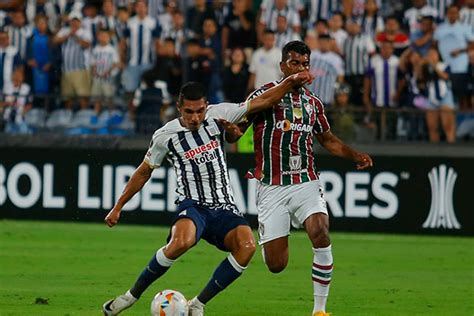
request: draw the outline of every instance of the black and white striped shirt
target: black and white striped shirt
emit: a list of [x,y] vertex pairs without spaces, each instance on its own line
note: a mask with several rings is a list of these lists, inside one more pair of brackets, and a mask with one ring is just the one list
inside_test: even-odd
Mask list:
[[275,35],[276,40],[275,41],[275,46],[280,49],[282,49],[288,42],[297,40],[301,40],[301,36],[297,33],[292,30],[293,29],[288,28],[285,32],[276,32]]
[[179,119],[175,119],[169,122],[154,133],[151,143],[144,160],[150,167],[155,168],[160,166],[165,157],[175,169],[177,180],[177,192],[180,200],[191,199],[202,203],[221,204],[219,203],[234,204],[234,200],[225,156],[224,139],[224,131],[217,121],[219,117],[235,123],[241,121],[247,111],[247,103],[237,104],[223,103],[210,106],[205,119],[197,131],[192,131],[181,125]]
[[20,57],[16,48],[12,46],[9,46],[5,48],[0,47],[0,95],[4,89],[8,86],[12,84],[11,78],[14,68],[20,64]]
[[129,61],[128,65],[133,66],[147,64],[151,64],[154,62],[155,46],[155,40],[159,38],[162,29],[155,19],[148,16],[143,19],[140,19],[136,16],[130,19],[127,24],[127,28],[124,32],[124,36],[128,38]]
[[278,16],[285,16],[288,24],[288,28],[295,28],[300,27],[301,23],[299,14],[294,7],[287,6],[281,10],[278,10],[275,6],[271,6],[262,11],[261,17],[260,19],[260,23],[264,24],[266,28],[270,29],[275,32],[277,28],[277,20]]
[[446,10],[453,2],[453,0],[428,0],[427,2],[429,6],[430,6],[436,9],[438,13],[438,16],[439,20],[443,21],[445,18],[445,14]]
[[365,75],[368,64],[369,59],[369,55],[375,51],[375,44],[371,38],[364,34],[359,34],[355,36],[349,36],[345,41],[343,47],[343,53],[345,64],[345,74],[350,76],[353,75]]
[[311,66],[310,71],[315,78],[310,86],[309,90],[315,94],[324,104],[331,104],[333,101],[335,86],[338,77],[344,74],[344,67],[343,62],[340,56],[333,52],[327,52],[323,53],[319,51],[313,51],[311,55]]
[[10,44],[15,47],[16,47],[23,61],[26,57],[27,49],[27,43],[32,34],[32,29],[30,26],[16,27],[12,25],[10,25],[6,27],[10,40]]
[[317,21],[322,19],[325,20],[329,20],[333,12],[339,11],[341,1],[333,0],[309,0],[308,3],[309,9],[308,7],[309,17],[309,23],[308,28],[312,28]]
[[[74,37],[69,37],[62,45],[62,63],[63,71],[68,72],[73,71],[84,70],[88,68],[88,66],[86,62],[87,54],[90,53],[89,49],[86,49],[81,46],[76,38],[76,37],[81,39],[85,41],[91,42],[92,38],[92,35],[84,29],[82,28],[76,32],[76,36]],[[64,27],[58,32],[57,37],[63,37],[69,34],[72,30],[68,27]]]
[[470,26],[474,29],[474,8],[463,7],[460,11],[460,22],[464,24],[466,24]]

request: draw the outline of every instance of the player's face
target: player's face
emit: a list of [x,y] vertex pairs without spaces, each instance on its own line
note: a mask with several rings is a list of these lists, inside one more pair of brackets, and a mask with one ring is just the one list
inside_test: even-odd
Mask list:
[[310,66],[310,62],[309,55],[307,54],[302,55],[293,51],[290,51],[286,60],[281,62],[280,65],[281,70],[285,77],[287,77],[300,72],[305,71],[309,71]]
[[197,131],[200,127],[202,122],[204,121],[207,109],[207,103],[204,98],[197,100],[188,100],[184,99],[182,104],[178,108],[181,115],[180,121],[182,125],[192,131]]

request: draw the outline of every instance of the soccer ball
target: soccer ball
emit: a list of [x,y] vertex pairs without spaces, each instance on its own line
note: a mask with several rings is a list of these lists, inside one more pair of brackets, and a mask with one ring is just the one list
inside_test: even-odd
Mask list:
[[180,292],[173,290],[168,289],[160,292],[155,296],[151,304],[151,312],[152,316],[188,316],[188,306],[186,298]]

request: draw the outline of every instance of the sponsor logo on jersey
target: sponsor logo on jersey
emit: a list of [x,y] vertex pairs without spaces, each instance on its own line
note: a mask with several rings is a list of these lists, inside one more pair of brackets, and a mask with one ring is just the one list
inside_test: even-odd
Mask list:
[[460,229],[461,226],[456,217],[453,204],[453,195],[455,182],[457,178],[457,174],[453,168],[449,168],[443,164],[439,166],[432,168],[428,175],[431,186],[431,205],[429,214],[422,226],[424,228],[429,228],[433,229],[437,228]]
[[281,120],[283,121],[278,121],[276,124],[276,128],[284,131],[285,132],[292,130],[290,131],[296,131],[311,132],[312,130],[312,126],[310,125],[299,123],[292,123],[288,120]]
[[193,159],[198,155],[206,153],[219,147],[219,142],[215,140],[212,140],[206,144],[193,148],[189,150],[184,153],[184,158],[190,160],[188,159]]

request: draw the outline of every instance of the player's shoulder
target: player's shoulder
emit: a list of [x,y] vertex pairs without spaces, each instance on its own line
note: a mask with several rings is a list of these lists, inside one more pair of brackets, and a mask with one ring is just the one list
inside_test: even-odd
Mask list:
[[247,100],[250,100],[262,94],[267,90],[277,85],[281,80],[281,79],[279,80],[270,82],[263,85],[252,92],[247,98]]
[[170,121],[155,131],[152,137],[154,143],[165,143],[176,133],[184,129],[179,122],[179,119],[175,119]]
[[320,98],[310,90],[306,87],[302,87],[303,91],[302,93],[303,97],[313,101],[315,105],[319,105],[324,106],[324,105]]

